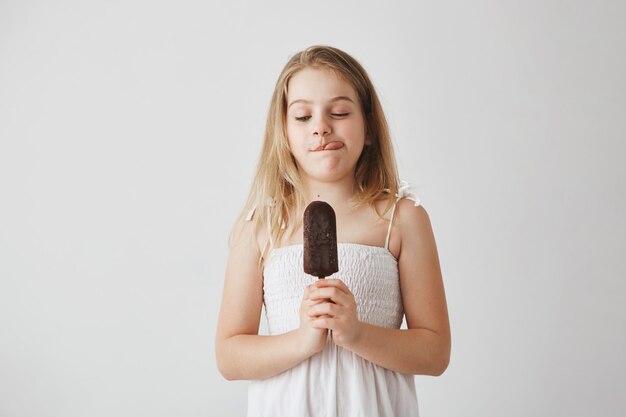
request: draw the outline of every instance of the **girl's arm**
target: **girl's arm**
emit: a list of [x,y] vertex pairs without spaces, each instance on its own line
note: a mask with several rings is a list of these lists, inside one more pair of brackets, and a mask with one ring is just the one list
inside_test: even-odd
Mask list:
[[215,349],[218,369],[227,380],[249,379],[260,379],[270,377],[294,366],[315,353],[315,348],[311,348],[309,343],[302,343],[306,338],[299,329],[288,333],[272,336],[262,336],[258,335],[260,317],[263,300],[263,282],[262,271],[259,261],[261,255],[257,241],[253,233],[253,225],[241,216],[237,222],[231,235],[230,251],[227,266],[221,306],[217,329]]
[[[414,207],[411,202],[402,200],[398,204],[396,229],[400,230],[401,246],[398,263],[402,296],[408,329],[388,329],[357,321],[355,299],[343,282],[336,280],[321,280],[317,284],[320,288],[312,295],[313,299],[326,297],[331,299],[337,304],[326,303],[310,308],[313,327],[332,329],[335,343],[382,367],[407,374],[440,376],[446,369],[450,361],[451,340],[447,307],[436,246],[429,218],[423,207]],[[315,318],[320,314],[328,314],[335,318]]]

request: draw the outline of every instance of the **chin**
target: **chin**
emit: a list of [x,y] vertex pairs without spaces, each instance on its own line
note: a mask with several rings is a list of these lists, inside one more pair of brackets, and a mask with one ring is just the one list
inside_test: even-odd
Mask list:
[[303,172],[310,178],[316,181],[327,183],[335,182],[343,179],[349,175],[354,175],[354,169],[346,168],[346,164],[341,161],[328,159],[321,164],[310,168],[314,169],[304,169],[300,172]]
[[311,178],[315,180],[320,182],[329,183],[336,182],[342,180],[345,176],[349,174],[348,172],[340,171],[327,171],[325,172],[318,172],[312,175],[311,174]]

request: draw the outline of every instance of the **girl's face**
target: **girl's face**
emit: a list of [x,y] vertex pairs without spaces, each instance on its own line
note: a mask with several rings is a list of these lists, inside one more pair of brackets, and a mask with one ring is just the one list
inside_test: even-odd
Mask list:
[[287,135],[291,152],[295,158],[301,175],[325,182],[331,182],[344,178],[349,174],[353,177],[357,161],[366,143],[365,136],[365,122],[356,93],[351,85],[327,69],[310,67],[299,71],[293,75],[288,84],[287,107]]

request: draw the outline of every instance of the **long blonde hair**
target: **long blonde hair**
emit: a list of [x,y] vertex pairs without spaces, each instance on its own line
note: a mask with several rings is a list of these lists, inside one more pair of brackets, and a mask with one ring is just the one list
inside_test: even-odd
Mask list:
[[373,207],[376,200],[387,198],[388,202],[381,216],[392,208],[399,181],[388,125],[374,87],[365,70],[354,58],[337,48],[317,45],[297,53],[287,62],[278,79],[273,94],[267,117],[263,144],[255,175],[246,205],[246,211],[257,209],[253,219],[256,233],[261,226],[267,228],[269,221],[270,245],[265,249],[269,252],[280,237],[286,226],[292,226],[292,232],[298,226],[301,219],[297,219],[290,225],[290,216],[296,207],[304,207],[305,201],[302,184],[296,162],[290,151],[286,132],[287,90],[289,81],[295,73],[307,67],[324,68],[332,70],[352,86],[356,92],[365,121],[365,133],[372,143],[364,148],[357,162],[355,176],[358,192],[354,202],[358,205],[368,204]]

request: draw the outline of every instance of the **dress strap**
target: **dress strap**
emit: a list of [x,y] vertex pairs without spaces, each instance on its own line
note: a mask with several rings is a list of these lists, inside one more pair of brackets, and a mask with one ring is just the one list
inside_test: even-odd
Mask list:
[[[269,240],[269,244],[271,248],[273,246],[273,242],[271,226],[271,209],[274,205],[274,199],[268,198],[266,202],[266,221],[268,232]],[[252,220],[257,208],[256,204],[248,213],[245,219],[247,222]],[[284,229],[286,226],[284,220],[281,223],[281,229]]]
[[247,221],[251,221],[255,213],[257,206],[255,205],[248,213],[245,219]]
[[[413,200],[415,202],[415,206],[420,206],[420,200],[417,196],[412,190],[413,186],[408,183],[404,181],[400,181],[400,186],[396,195],[396,200],[393,206],[391,214],[384,248],[388,250],[388,246],[390,237],[397,204],[401,199],[405,198]],[[390,189],[385,191],[390,192]]]
[[[267,217],[266,217],[269,236],[269,242],[271,246],[273,243],[271,233],[271,224],[270,226],[271,214],[270,210],[271,206],[271,204],[268,200],[268,204],[266,206],[266,213]],[[245,219],[247,221],[251,221],[253,218],[257,208],[256,204],[248,213]]]

